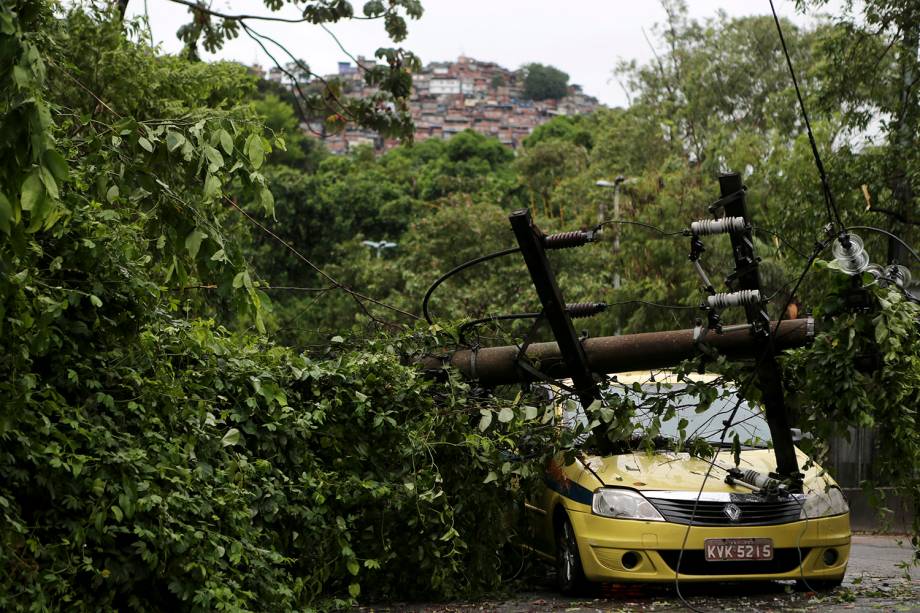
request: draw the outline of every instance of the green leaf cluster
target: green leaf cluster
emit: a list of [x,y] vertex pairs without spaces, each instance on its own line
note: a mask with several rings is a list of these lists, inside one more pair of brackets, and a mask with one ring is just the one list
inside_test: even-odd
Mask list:
[[827,282],[832,288],[817,313],[822,330],[811,346],[791,352],[783,359],[782,366],[797,418],[803,429],[814,434],[815,439],[802,441],[816,458],[826,452],[826,442],[835,437],[850,438],[857,427],[872,429],[880,442],[873,450],[871,473],[861,485],[877,499],[875,488],[880,485],[893,486],[915,507],[913,545],[920,552],[920,522],[917,505],[920,500],[920,481],[916,469],[920,462],[920,428],[917,423],[920,404],[920,306],[906,299],[898,289],[874,286],[869,290],[870,306],[860,312],[847,307],[855,285],[868,282],[869,275],[854,280],[823,266],[821,274],[831,277]]

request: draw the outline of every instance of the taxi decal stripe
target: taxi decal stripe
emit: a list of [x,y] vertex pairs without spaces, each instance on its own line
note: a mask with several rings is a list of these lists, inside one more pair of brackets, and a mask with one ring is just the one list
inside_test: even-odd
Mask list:
[[581,504],[592,506],[593,494],[591,491],[577,483],[569,481],[564,485],[553,479],[547,476],[544,480],[547,486],[551,489],[557,492],[563,496]]

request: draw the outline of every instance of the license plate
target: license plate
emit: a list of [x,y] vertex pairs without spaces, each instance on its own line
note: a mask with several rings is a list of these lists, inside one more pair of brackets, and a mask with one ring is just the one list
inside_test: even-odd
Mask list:
[[773,546],[772,539],[766,538],[730,538],[726,539],[705,539],[704,543],[705,557],[706,561],[766,560],[773,560]]

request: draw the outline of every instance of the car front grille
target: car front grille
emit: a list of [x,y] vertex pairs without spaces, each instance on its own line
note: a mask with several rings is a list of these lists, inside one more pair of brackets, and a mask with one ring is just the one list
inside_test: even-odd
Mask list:
[[[706,561],[703,550],[685,550],[680,562],[680,574],[705,576],[720,575],[741,575],[785,573],[795,570],[810,552],[810,548],[776,548],[772,560],[756,560]],[[659,554],[672,571],[676,571],[680,550],[658,550]]]
[[[721,501],[701,500],[697,503],[692,499],[671,499],[648,497],[649,501],[655,506],[666,520],[673,523],[688,524],[696,525],[703,526],[764,525],[789,523],[800,520],[801,503],[793,499],[768,501],[753,496],[733,495],[730,500]],[[725,508],[730,504],[735,505],[740,511],[740,515],[734,520],[730,519]]]

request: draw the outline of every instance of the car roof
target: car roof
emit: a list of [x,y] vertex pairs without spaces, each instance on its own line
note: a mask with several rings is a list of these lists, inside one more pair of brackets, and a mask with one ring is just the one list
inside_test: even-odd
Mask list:
[[[653,371],[633,371],[621,373],[614,375],[615,382],[624,385],[631,385],[635,383],[645,384],[650,383],[662,383],[675,384],[680,382],[678,375],[672,371],[662,370],[657,370]],[[693,382],[710,383],[719,379],[721,375],[714,373],[690,373],[683,376]]]
[[[672,371],[666,370],[642,371],[631,371],[614,374],[611,378],[614,385],[621,385],[628,386],[635,383],[644,384],[662,383],[669,384],[676,384],[681,382],[677,374]],[[717,373],[690,373],[683,376],[693,382],[710,383],[716,381],[722,376]],[[560,382],[571,387],[572,379],[566,379]]]

